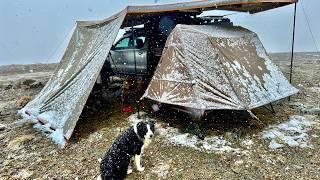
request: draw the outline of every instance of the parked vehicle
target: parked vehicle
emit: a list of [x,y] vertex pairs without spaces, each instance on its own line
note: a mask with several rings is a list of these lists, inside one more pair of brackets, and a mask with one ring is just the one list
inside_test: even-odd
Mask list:
[[110,62],[111,68],[113,73],[120,74],[133,74],[142,75],[146,74],[147,70],[147,58],[148,44],[145,33],[144,28],[135,28],[131,29],[124,34],[123,37],[118,40],[112,47],[108,57],[108,62]]
[[150,17],[150,20],[141,27],[130,27],[119,40],[115,42],[111,49],[107,59],[101,72],[101,77],[102,83],[107,83],[110,76],[115,75],[123,76],[132,75],[149,79],[151,78],[156,67],[160,59],[167,38],[177,24],[209,24],[232,25],[229,19],[222,16],[213,16],[197,17],[195,12],[190,12],[186,13],[175,13],[168,15],[159,15]]

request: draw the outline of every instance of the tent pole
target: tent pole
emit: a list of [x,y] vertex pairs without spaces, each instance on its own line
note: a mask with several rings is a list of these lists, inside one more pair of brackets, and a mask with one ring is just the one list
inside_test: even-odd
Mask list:
[[272,103],[270,103],[270,108],[271,106],[272,113],[275,113],[275,111],[273,107]]
[[133,26],[130,28],[132,28],[132,32],[133,44],[134,57],[134,61],[135,73],[135,82],[137,79],[137,73],[136,58],[136,53],[135,55],[136,51],[134,44],[135,39],[136,35],[135,37],[135,32],[133,28]]
[[[297,3],[295,3],[294,10],[294,18],[293,27],[292,42],[291,56],[290,71],[290,85],[292,82],[292,75],[293,71],[292,73],[293,65],[294,50],[295,34],[296,18],[296,13]],[[290,100],[290,95],[289,97],[289,102]]]
[[[135,82],[134,82],[136,86],[136,90],[137,89],[137,72],[136,57],[136,50],[134,45],[135,37],[136,37],[135,32],[133,28],[133,26],[131,26],[132,32],[133,45],[134,47],[133,46],[134,52],[134,59],[135,75]],[[138,117],[140,120],[140,103],[138,99],[137,101],[137,91],[136,91],[135,100],[137,108],[138,113]]]

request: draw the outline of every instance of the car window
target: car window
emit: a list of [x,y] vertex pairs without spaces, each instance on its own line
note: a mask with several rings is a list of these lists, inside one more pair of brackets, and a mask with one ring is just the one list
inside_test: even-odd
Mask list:
[[120,49],[124,48],[128,48],[129,47],[130,37],[126,37],[128,38],[125,38],[119,41],[115,46],[115,48],[122,48]]
[[145,37],[141,36],[140,37],[136,37],[134,41],[134,45],[136,48],[137,44],[137,39],[141,39],[144,44],[145,42]]

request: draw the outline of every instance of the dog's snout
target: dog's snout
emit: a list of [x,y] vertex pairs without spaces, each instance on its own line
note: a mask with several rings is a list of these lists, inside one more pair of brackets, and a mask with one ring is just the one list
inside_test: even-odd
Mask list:
[[153,134],[150,134],[150,138],[154,137],[153,136]]

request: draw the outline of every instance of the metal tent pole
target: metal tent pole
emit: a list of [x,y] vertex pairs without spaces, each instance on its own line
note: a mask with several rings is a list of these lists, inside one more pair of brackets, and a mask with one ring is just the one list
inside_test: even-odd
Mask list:
[[[135,75],[135,83],[134,81],[135,85],[135,86],[137,90],[137,69],[136,56],[135,52],[136,54],[136,50],[134,45],[135,41],[135,38],[137,38],[137,34],[134,33],[136,33],[133,28],[133,26],[131,26],[132,32],[133,43],[134,59]],[[137,107],[138,115],[138,119],[140,119],[140,102],[141,101],[137,100],[137,92],[136,90],[135,101]]]
[[[293,29],[292,42],[291,57],[290,72],[290,77],[289,79],[291,85],[292,82],[292,77],[293,69],[292,71],[293,67],[293,64],[294,50],[295,34],[296,19],[296,15],[297,3],[295,3],[294,10],[294,16]],[[289,97],[289,102],[290,100],[290,95]]]

